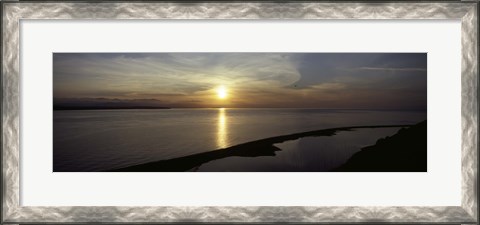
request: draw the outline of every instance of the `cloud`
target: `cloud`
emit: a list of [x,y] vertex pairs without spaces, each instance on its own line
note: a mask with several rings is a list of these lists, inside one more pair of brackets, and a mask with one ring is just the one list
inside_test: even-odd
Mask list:
[[[394,104],[404,107],[418,105],[426,98],[427,64],[426,53],[53,53],[53,72],[54,98],[88,98],[155,99],[172,107],[213,107],[217,106],[248,107],[348,107],[354,105],[362,105],[366,107],[387,108]],[[229,92],[229,98],[220,103],[216,97],[215,88],[220,85],[226,86]]]
[[414,71],[421,72],[425,72],[428,70],[425,68],[403,68],[385,67],[361,67],[357,68],[354,68],[358,70],[377,71],[393,72],[406,71]]
[[225,54],[221,53],[201,54],[196,53],[168,54],[145,54],[135,57],[125,57],[125,54],[109,54],[109,58],[102,54],[80,54],[74,55],[70,54],[65,58],[62,53],[54,53],[54,90],[61,90],[64,95],[67,88],[72,95],[85,94],[99,89],[116,93],[123,92],[127,95],[140,92],[151,95],[156,93],[161,94],[169,93],[186,94],[192,94],[214,88],[218,85],[247,86],[282,86],[295,81],[300,77],[290,59],[279,54],[259,54],[255,53],[239,54]]

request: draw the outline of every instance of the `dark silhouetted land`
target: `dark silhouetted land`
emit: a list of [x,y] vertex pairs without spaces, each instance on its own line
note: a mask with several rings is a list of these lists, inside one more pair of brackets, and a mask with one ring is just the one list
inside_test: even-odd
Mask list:
[[165,107],[147,106],[55,106],[54,105],[53,110],[104,110],[123,109],[170,109],[169,107]]
[[[274,144],[306,137],[315,136],[331,136],[340,131],[346,131],[359,128],[378,128],[401,127],[409,127],[413,125],[385,125],[381,126],[358,126],[335,128],[312,131],[280,136],[273,137],[254,141],[241,144],[226,148],[192,155],[171,159],[137,165],[112,170],[109,172],[173,172],[188,171],[197,167],[203,164],[211,161],[233,156],[247,157],[270,156],[276,156],[275,152],[282,150],[279,148],[274,146]],[[425,138],[425,142],[427,137],[420,136],[420,138]],[[426,160],[422,161],[426,165]]]
[[121,99],[115,98],[111,99],[107,98],[54,98],[53,103],[53,110],[93,110],[116,109],[168,109],[171,107],[166,107],[162,102],[156,99]]
[[334,170],[338,172],[427,172],[427,120],[408,128],[403,128],[394,135],[390,137],[379,139],[375,145],[362,148],[360,152],[355,153],[345,164]]

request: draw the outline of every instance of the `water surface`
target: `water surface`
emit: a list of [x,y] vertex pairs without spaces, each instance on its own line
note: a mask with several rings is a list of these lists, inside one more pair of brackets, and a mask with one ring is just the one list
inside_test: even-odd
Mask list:
[[[99,171],[135,165],[143,163],[185,156],[227,147],[264,138],[320,129],[353,126],[404,124],[414,124],[426,119],[426,112],[347,110],[304,109],[151,109],[147,110],[85,110],[53,111],[53,163],[54,171]],[[254,169],[255,160],[262,158],[274,159],[291,158],[297,156],[282,154],[304,154],[292,146],[326,144],[316,143],[316,139],[303,138],[295,141],[282,143],[277,146],[284,149],[278,153],[278,157],[270,157],[246,158]],[[353,146],[361,146],[365,144],[365,135],[370,136],[368,143],[380,136],[390,135],[394,131],[382,128],[378,130],[381,134],[362,134],[360,130],[339,133],[337,137],[321,137],[330,140],[356,133],[360,135],[349,139]],[[319,154],[327,154],[338,158],[347,151],[338,150],[338,146],[327,151],[322,149]],[[216,166],[213,162],[200,166],[199,170],[207,170]]]
[[231,157],[206,163],[197,168],[192,171],[207,171],[212,172],[216,171],[255,172],[326,172],[337,168],[343,164],[355,153],[361,150],[361,148],[375,144],[378,139],[395,134],[401,128],[364,128],[347,131],[339,131],[336,135],[332,136],[306,137],[273,145],[283,150],[275,152],[276,156],[270,156],[250,158],[242,157]]

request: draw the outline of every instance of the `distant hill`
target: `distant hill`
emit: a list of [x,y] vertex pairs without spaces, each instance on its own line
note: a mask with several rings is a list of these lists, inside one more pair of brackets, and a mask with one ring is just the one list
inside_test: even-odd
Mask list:
[[162,106],[162,102],[155,99],[124,99],[92,98],[54,98],[53,103],[53,110],[84,110],[107,109],[168,109],[169,107]]
[[403,128],[394,135],[390,137],[379,139],[375,145],[362,148],[360,152],[355,153],[345,164],[334,170],[338,172],[427,172],[427,120],[408,128]]

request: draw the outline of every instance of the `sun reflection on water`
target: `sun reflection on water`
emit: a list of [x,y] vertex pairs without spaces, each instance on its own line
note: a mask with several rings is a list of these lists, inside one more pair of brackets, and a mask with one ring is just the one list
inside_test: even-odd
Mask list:
[[219,108],[218,113],[217,132],[217,144],[218,148],[224,148],[228,147],[228,143],[227,136],[228,135],[227,130],[227,122],[226,109],[224,108]]

